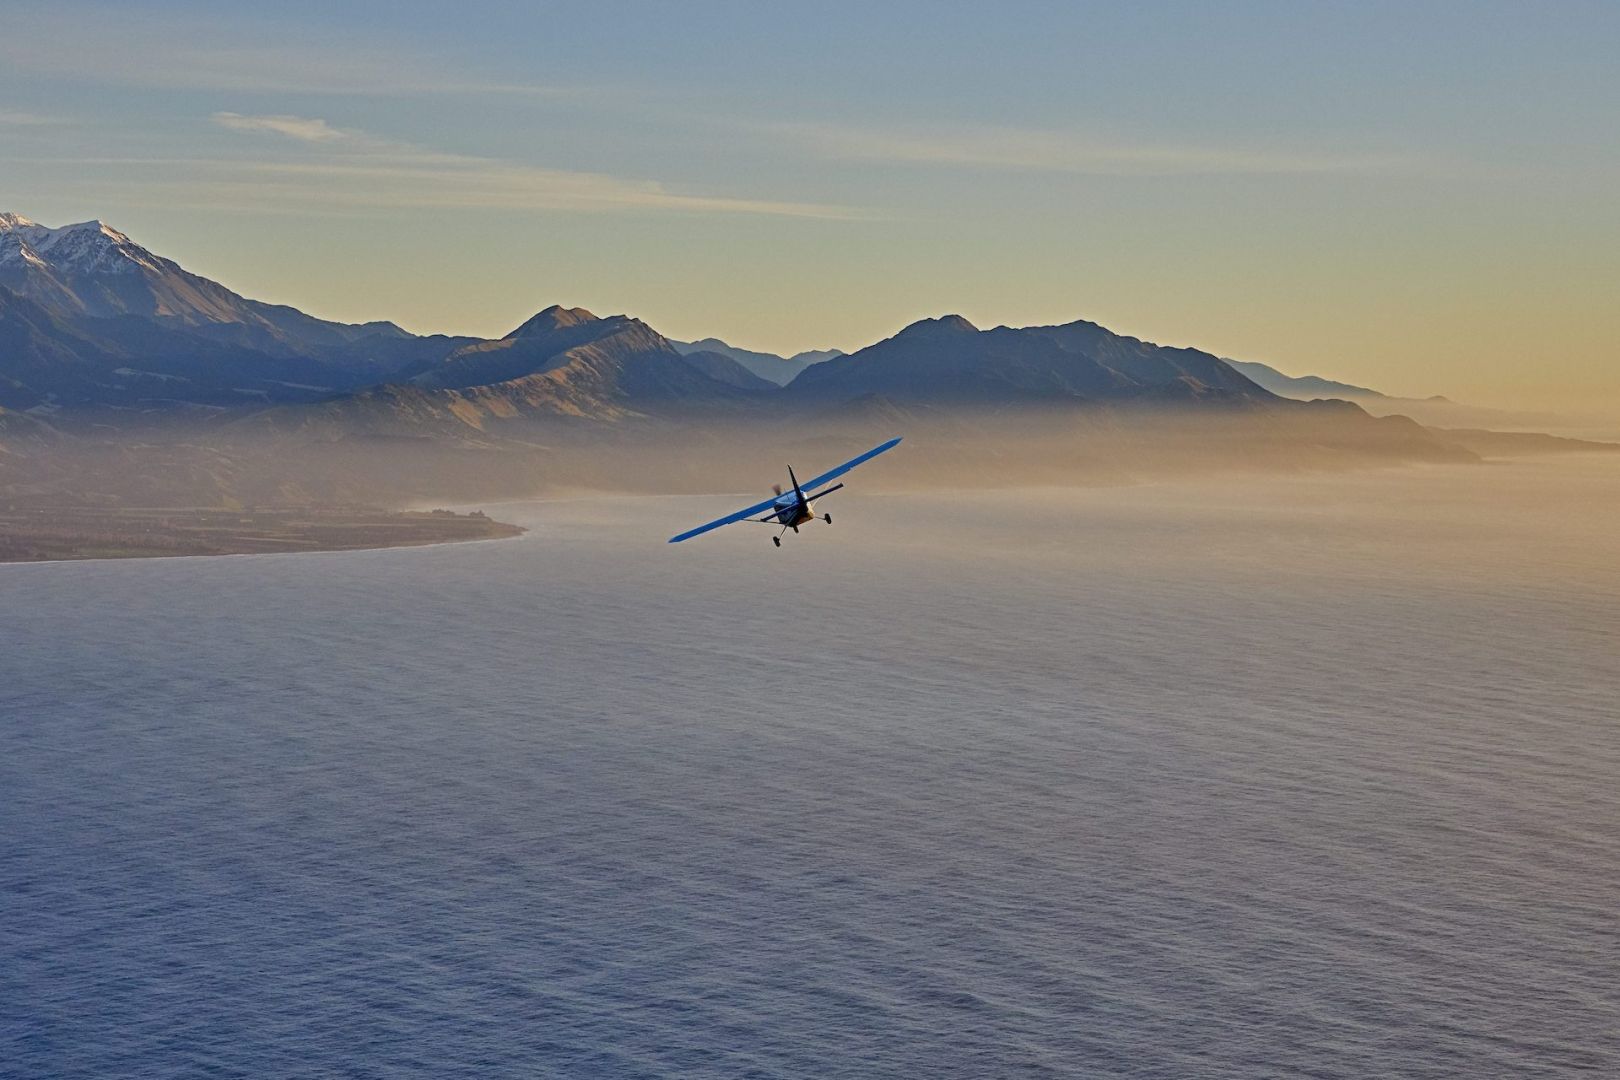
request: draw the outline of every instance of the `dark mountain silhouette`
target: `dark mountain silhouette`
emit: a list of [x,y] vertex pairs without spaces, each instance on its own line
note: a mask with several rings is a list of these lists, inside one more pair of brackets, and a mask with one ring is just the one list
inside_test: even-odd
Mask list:
[[[906,431],[921,482],[943,461],[953,479],[1133,475],[1139,470],[1296,465],[1328,468],[1359,461],[1474,460],[1469,450],[1403,417],[1375,419],[1349,401],[1287,401],[1209,352],[1142,342],[1089,322],[981,330],[957,315],[926,319],[854,354],[809,353],[783,357],[733,348],[717,338],[676,344],[639,319],[552,305],[499,339],[411,335],[391,323],[340,324],[251,300],[187,271],[98,222],[49,230],[12,214],[0,219],[0,493],[51,491],[68,497],[184,499],[362,497],[385,490],[412,497],[466,490],[524,493],[544,463],[572,483],[701,489],[723,473],[742,483],[754,457],[787,444],[831,456],[879,434]],[[1362,389],[1323,381],[1318,390]]]
[[402,377],[408,373],[427,369],[457,350],[484,340],[475,336],[437,334],[421,336],[408,335],[401,337],[385,332],[365,335],[344,343],[314,350],[314,355],[346,380],[345,385],[362,386]]
[[132,315],[86,319],[66,319],[37,303],[0,287],[0,404],[19,409],[158,409],[179,404],[227,407],[279,401],[312,401],[353,382],[350,374],[317,358],[285,353],[272,354],[186,332],[175,325]]
[[408,380],[413,387],[431,390],[481,391],[509,397],[520,412],[551,411],[567,415],[613,418],[624,414],[670,407],[702,407],[741,403],[762,392],[773,392],[776,388],[722,354],[703,352],[683,357],[668,340],[641,321],[622,314],[601,318],[583,309],[553,305],[534,316],[502,339],[463,346]]
[[725,354],[709,351],[682,352],[683,358],[687,363],[711,378],[742,389],[757,391],[771,391],[780,388],[778,384],[756,374],[749,368]]
[[[690,408],[748,405],[797,370],[778,409],[875,397],[895,402],[1004,407],[1021,403],[1068,404],[1113,401],[1251,405],[1272,395],[1214,356],[1197,350],[1166,348],[1113,333],[1093,323],[979,330],[957,315],[922,321],[853,355],[809,353],[787,358],[735,348],[716,338],[677,344],[628,314],[599,318],[580,308],[548,307],[499,340],[412,336],[391,323],[341,324],[313,318],[295,309],[253,301],[149,251],[100,221],[52,229],[9,214],[0,215],[0,286],[11,290],[0,313],[0,405],[160,409],[177,403],[244,408],[340,397],[392,382],[424,391],[456,391],[497,411],[504,399],[514,414],[610,418]],[[396,391],[388,400],[413,403],[404,412],[420,411],[418,399]]]
[[844,354],[839,350],[808,350],[786,357],[777,354],[745,349],[731,345],[718,338],[710,337],[693,342],[670,342],[678,351],[688,356],[702,352],[712,352],[728,357],[758,376],[776,385],[784,385],[789,382],[808,366]]
[[1130,400],[1163,403],[1254,403],[1276,401],[1274,396],[1213,355],[1193,349],[1165,347],[1115,334],[1090,321],[1019,329],[1003,326],[981,331],[959,315],[950,315],[913,323],[894,336],[854,353],[830,359],[806,369],[789,384],[788,392],[799,399],[850,400],[873,394],[897,402],[928,402],[952,404],[1038,402],[1047,404]]
[[273,409],[239,422],[246,427],[283,434],[298,433],[327,440],[347,437],[437,439],[463,445],[487,445],[493,440],[531,438],[539,427],[556,432],[558,424],[605,423],[664,415],[746,409],[762,395],[780,392],[725,356],[709,353],[681,356],[666,339],[639,320],[623,315],[599,317],[583,309],[554,305],[539,312],[503,338],[465,344],[418,366],[408,379],[338,395],[314,405]]
[[1226,359],[1225,362],[1260,386],[1280,396],[1305,400],[1320,398],[1336,398],[1348,400],[1379,399],[1387,396],[1375,390],[1312,375],[1302,376],[1289,376],[1266,364]]
[[[1228,364],[1279,396],[1300,400],[1336,399],[1354,402],[1375,416],[1402,415],[1434,428],[1474,431],[1487,428],[1521,428],[1543,426],[1567,426],[1571,418],[1547,412],[1501,409],[1456,402],[1440,395],[1418,398],[1399,397],[1365,387],[1315,376],[1289,377],[1264,364],[1227,359]],[[1514,444],[1523,448],[1534,444],[1529,440]]]

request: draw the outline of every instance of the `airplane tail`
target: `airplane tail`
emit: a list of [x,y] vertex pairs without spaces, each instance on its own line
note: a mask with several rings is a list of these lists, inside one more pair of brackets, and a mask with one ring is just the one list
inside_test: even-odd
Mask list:
[[790,479],[792,482],[795,493],[800,504],[803,505],[807,503],[802,489],[799,484],[790,465],[789,468]]

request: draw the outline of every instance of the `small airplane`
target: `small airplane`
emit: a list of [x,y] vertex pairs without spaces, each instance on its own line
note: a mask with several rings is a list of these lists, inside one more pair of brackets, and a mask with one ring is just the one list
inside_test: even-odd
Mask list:
[[[772,539],[775,546],[780,547],[782,536],[790,529],[796,534],[800,525],[815,520],[817,516],[810,507],[814,501],[844,487],[843,483],[823,488],[825,484],[845,474],[857,466],[893,448],[902,441],[898,436],[800,485],[790,465],[789,474],[793,490],[786,494],[780,485],[773,485],[774,497],[670,538],[669,543],[678,543],[728,524],[746,520],[782,527]],[[823,512],[820,519],[831,525],[831,515]],[[768,510],[762,518],[753,516]],[[808,488],[814,493],[805,494]]]

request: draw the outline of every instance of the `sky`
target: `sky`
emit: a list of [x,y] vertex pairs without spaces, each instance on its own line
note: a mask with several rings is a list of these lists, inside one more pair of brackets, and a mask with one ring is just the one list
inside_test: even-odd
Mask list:
[[618,3],[125,3],[7,0],[0,43],[0,206],[52,225],[99,217],[181,264],[247,295],[342,320],[391,319],[414,331],[502,335],[551,302],[636,315],[676,339],[713,335],[759,349],[859,348],[919,318],[955,311],[984,327],[1094,320],[1123,333],[1416,396],[1439,394],[1481,405],[1620,409],[1620,3],[1228,3]]

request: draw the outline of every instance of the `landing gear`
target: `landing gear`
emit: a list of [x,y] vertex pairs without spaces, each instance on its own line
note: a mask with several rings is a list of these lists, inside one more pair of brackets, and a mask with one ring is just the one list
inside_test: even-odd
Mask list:
[[772,539],[773,545],[779,548],[781,545],[781,540],[779,536],[773,536]]
[[833,522],[829,513],[824,513],[823,518],[824,522],[829,525]]

